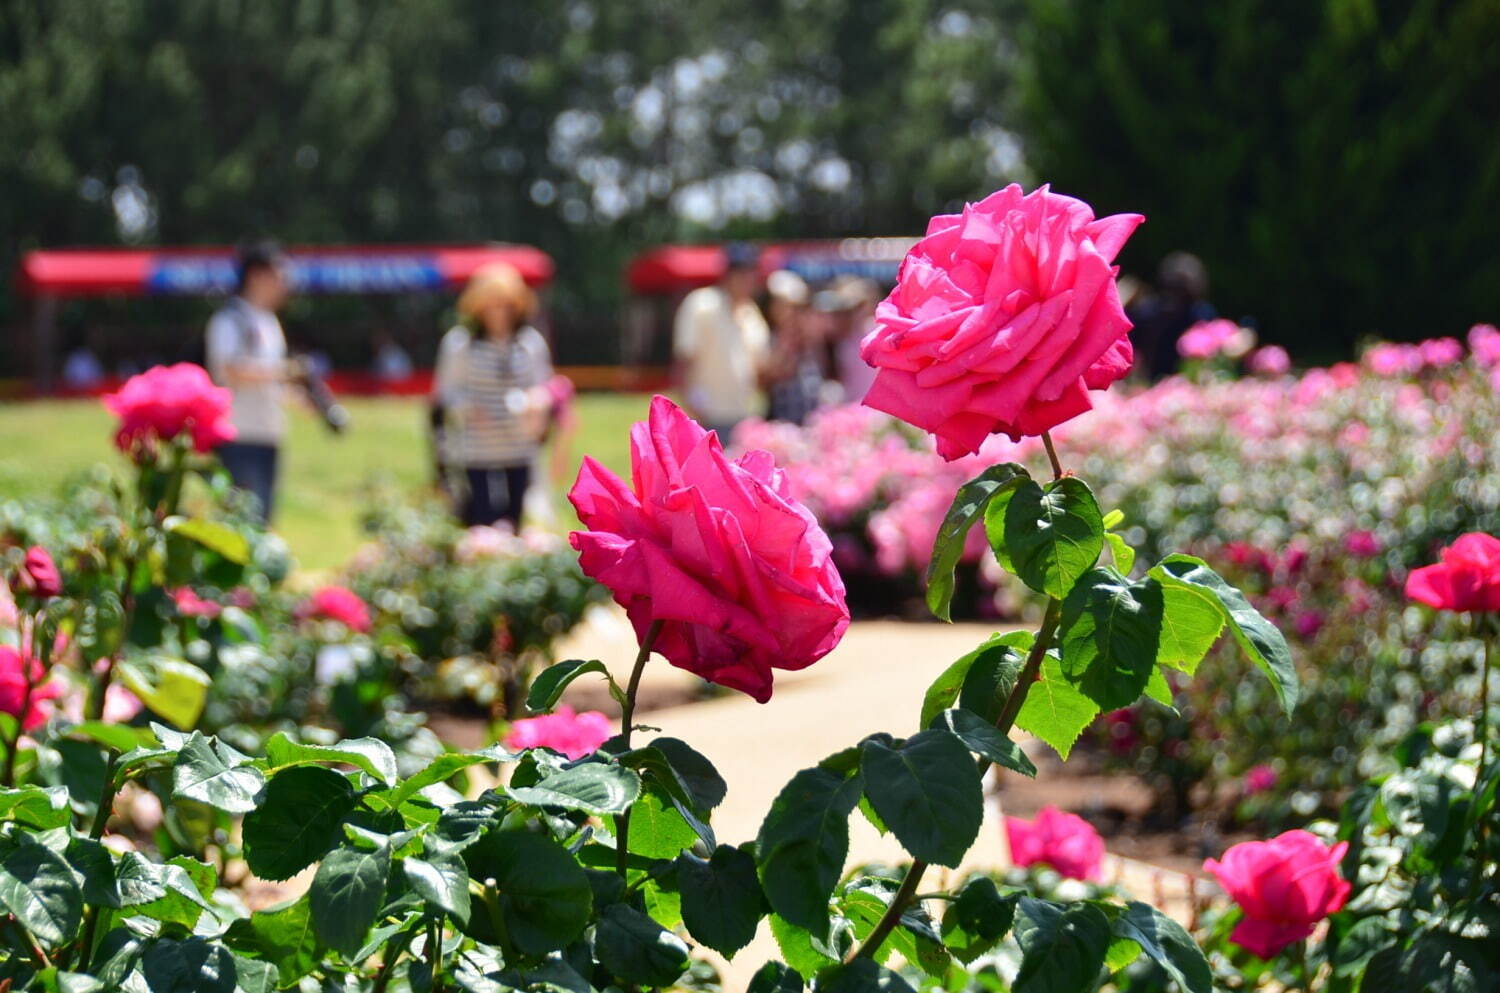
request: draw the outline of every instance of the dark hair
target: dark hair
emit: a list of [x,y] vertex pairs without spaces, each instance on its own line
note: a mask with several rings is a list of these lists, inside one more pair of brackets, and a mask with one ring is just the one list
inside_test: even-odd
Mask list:
[[730,242],[723,247],[728,270],[751,269],[755,268],[759,263],[760,251],[755,245],[743,242]]
[[236,257],[237,290],[243,291],[251,274],[258,270],[267,270],[279,268],[286,260],[286,256],[279,244],[271,240],[259,240],[242,243],[237,250]]

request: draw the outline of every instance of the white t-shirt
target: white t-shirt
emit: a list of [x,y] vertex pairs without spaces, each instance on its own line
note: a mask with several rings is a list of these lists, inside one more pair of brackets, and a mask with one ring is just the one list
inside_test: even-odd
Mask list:
[[434,378],[434,393],[446,409],[446,417],[456,430],[449,433],[446,458],[450,463],[472,468],[496,468],[528,464],[537,452],[546,412],[530,405],[527,391],[548,381],[552,375],[550,352],[543,336],[527,325],[502,342],[475,337],[461,325],[447,332],[440,343]]
[[[211,377],[220,384],[226,384],[226,372],[230,366],[252,365],[278,372],[285,364],[287,350],[283,330],[275,314],[252,305],[236,296],[210,318],[206,333],[206,365]],[[232,420],[237,432],[236,440],[256,444],[277,444],[286,432],[286,421],[283,407],[284,389],[279,379],[233,387]]]
[[710,424],[732,424],[759,412],[758,371],[769,349],[769,329],[758,307],[749,300],[735,307],[720,287],[704,287],[686,295],[675,317],[673,353],[683,365],[687,404],[695,414]]

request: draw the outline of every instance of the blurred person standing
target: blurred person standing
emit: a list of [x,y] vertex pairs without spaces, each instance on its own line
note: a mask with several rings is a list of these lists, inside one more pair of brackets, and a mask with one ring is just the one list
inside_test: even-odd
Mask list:
[[219,447],[218,453],[235,486],[255,495],[262,522],[269,522],[273,516],[280,447],[286,428],[284,405],[285,385],[292,375],[285,336],[277,315],[290,294],[288,259],[273,242],[256,242],[241,248],[237,258],[237,288],[234,296],[210,318],[206,331],[206,368],[215,382],[230,389],[233,396],[231,418],[236,430],[236,439]]
[[398,382],[410,378],[414,370],[410,356],[389,331],[381,330],[376,333],[374,340],[374,352],[371,370],[376,379],[382,383]]
[[681,387],[688,412],[727,444],[731,432],[739,422],[758,413],[758,382],[769,351],[769,328],[754,299],[757,281],[758,250],[747,244],[733,243],[726,246],[727,269],[718,284],[689,292],[680,305],[674,323],[674,379]]
[[1179,363],[1177,341],[1188,328],[1201,321],[1211,320],[1218,315],[1208,301],[1208,278],[1204,264],[1198,257],[1182,250],[1167,254],[1159,266],[1156,292],[1140,294],[1126,309],[1135,326],[1130,334],[1139,365],[1143,365],[1151,380],[1159,379],[1175,372]]
[[768,396],[767,419],[802,425],[821,402],[824,378],[818,339],[809,320],[808,305],[811,296],[805,280],[790,271],[781,270],[771,274],[767,280],[769,326],[771,331],[771,344],[761,377]]
[[874,380],[876,370],[860,357],[860,343],[874,326],[875,310],[881,296],[878,287],[870,280],[854,276],[840,277],[828,291],[836,295],[839,318],[832,347],[834,369],[844,403],[858,403],[863,399]]
[[503,520],[518,531],[534,463],[554,404],[546,385],[553,375],[550,353],[543,335],[528,323],[535,313],[535,297],[515,267],[499,262],[476,271],[457,302],[460,323],[445,334],[439,346],[433,393],[433,423],[440,431],[438,443],[440,466],[463,471],[456,492],[456,512],[466,526],[491,525]]

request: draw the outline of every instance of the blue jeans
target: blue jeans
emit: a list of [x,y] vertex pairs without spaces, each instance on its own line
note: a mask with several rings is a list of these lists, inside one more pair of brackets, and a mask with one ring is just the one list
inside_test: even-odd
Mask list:
[[219,447],[218,453],[224,466],[229,473],[236,487],[248,491],[256,497],[261,523],[268,523],[272,516],[277,475],[278,449],[276,445],[242,442],[228,442]]

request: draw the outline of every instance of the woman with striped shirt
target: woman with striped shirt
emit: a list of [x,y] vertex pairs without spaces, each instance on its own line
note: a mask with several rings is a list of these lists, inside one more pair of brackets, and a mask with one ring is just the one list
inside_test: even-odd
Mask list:
[[434,402],[444,420],[441,459],[446,466],[463,470],[464,481],[457,509],[466,526],[489,525],[504,520],[518,531],[524,498],[552,404],[546,385],[552,375],[551,356],[543,336],[527,323],[534,313],[535,298],[516,269],[502,263],[484,267],[472,277],[456,305],[461,322],[444,336],[439,347],[434,385]]

